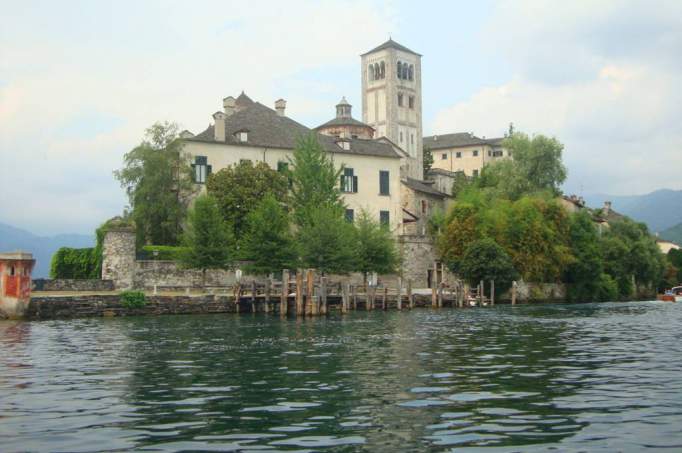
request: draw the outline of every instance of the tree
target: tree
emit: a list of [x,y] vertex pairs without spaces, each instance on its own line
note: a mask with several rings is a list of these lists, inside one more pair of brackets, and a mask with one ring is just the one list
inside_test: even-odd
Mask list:
[[439,254],[450,270],[456,273],[460,272],[460,264],[461,258],[468,245],[479,237],[480,233],[477,227],[478,223],[478,208],[472,204],[464,202],[459,202],[453,206],[446,220],[446,227],[438,237],[436,243]]
[[469,186],[471,182],[468,178],[463,171],[460,171],[455,173],[452,186],[451,191],[452,196],[456,198],[463,190]]
[[246,220],[246,227],[241,242],[240,255],[250,263],[243,267],[248,272],[263,275],[281,271],[295,265],[296,259],[296,253],[294,241],[290,231],[289,220],[287,214],[273,194],[268,194],[249,214]]
[[324,273],[346,273],[354,270],[356,255],[355,231],[353,225],[344,218],[343,210],[337,206],[326,204],[306,208],[306,215],[298,229],[296,236],[302,266],[317,269]]
[[431,168],[434,162],[433,154],[431,150],[429,149],[424,149],[423,152],[423,169],[425,176]]
[[320,145],[315,135],[311,134],[300,139],[293,153],[293,158],[289,160],[293,167],[291,173],[292,185],[291,192],[294,218],[297,225],[301,226],[315,214],[320,215],[319,207],[329,207],[327,212],[343,210],[343,204],[340,191],[340,180],[343,168],[335,169],[333,161]]
[[145,137],[141,144],[124,155],[124,167],[114,173],[121,185],[126,190],[132,210],[131,217],[136,226],[138,247],[144,244],[167,245],[176,245],[179,241],[187,211],[186,195],[192,192],[191,169],[182,151],[182,143],[178,138],[178,126],[173,122],[156,123],[145,131]]
[[539,192],[550,192],[553,196],[560,193],[559,188],[566,178],[567,172],[562,162],[562,156],[563,146],[557,139],[538,134],[532,137],[522,133],[516,132],[504,140],[503,145],[511,154],[514,159],[502,160],[485,166],[477,182],[478,186],[492,192],[497,197],[504,197],[515,201],[525,195]]
[[676,280],[675,286],[682,283],[682,250],[675,249],[671,249],[667,255],[668,261],[677,269]]
[[395,245],[395,241],[389,229],[382,226],[371,217],[367,211],[363,210],[358,217],[355,224],[356,228],[356,245],[357,255],[354,266],[355,270],[362,272],[365,278],[369,272],[376,272],[380,274],[386,274],[394,272],[399,262],[399,257]]
[[494,280],[496,288],[503,292],[510,288],[513,281],[517,278],[518,274],[514,266],[510,257],[500,245],[496,243],[493,239],[486,238],[472,242],[466,249],[462,258],[460,266],[460,273],[462,277],[472,285],[478,284],[481,280],[486,281],[490,281]]
[[207,183],[207,192],[216,199],[223,219],[229,224],[233,226],[233,232],[236,238],[240,239],[244,232],[247,216],[267,195],[271,195],[279,202],[287,201],[288,185],[288,178],[286,174],[272,169],[264,162],[258,162],[254,165],[250,160],[244,160],[239,163],[227,167],[209,176]]
[[183,236],[183,245],[185,249],[181,255],[181,263],[186,267],[194,269],[201,269],[205,281],[205,274],[207,269],[228,269],[234,259],[234,242],[231,227],[224,222],[215,199],[207,195],[202,195],[196,198],[188,216],[188,224]]

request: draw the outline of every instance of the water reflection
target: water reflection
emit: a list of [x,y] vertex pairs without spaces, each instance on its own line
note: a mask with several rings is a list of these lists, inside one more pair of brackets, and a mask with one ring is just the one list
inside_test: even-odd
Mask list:
[[107,449],[180,451],[297,450],[381,451],[467,449],[543,451],[551,447],[562,451],[631,450],[680,447],[682,436],[677,428],[682,420],[682,349],[676,336],[682,324],[682,304],[639,303],[572,306],[561,305],[501,307],[487,309],[357,313],[344,317],[282,320],[264,315],[175,316],[0,324],[0,347],[6,352],[0,360],[0,431],[4,451],[50,450],[87,451]]

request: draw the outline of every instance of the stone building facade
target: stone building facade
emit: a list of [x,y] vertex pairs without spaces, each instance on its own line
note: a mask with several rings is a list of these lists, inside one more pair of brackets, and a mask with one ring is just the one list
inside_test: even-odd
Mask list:
[[489,139],[477,137],[470,133],[455,133],[451,134],[436,135],[424,137],[424,149],[431,152],[433,159],[432,169],[440,169],[453,173],[462,172],[469,177],[477,177],[485,165],[506,158],[510,158],[510,152],[502,147],[503,138],[495,138]]

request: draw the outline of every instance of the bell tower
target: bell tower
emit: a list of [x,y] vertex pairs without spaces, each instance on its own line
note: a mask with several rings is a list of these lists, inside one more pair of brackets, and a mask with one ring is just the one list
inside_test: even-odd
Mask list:
[[421,64],[421,55],[389,39],[388,41],[361,56],[362,78],[362,104],[363,122],[375,128],[375,138],[385,137],[402,148],[408,154],[407,163],[407,176],[423,181],[422,114]]

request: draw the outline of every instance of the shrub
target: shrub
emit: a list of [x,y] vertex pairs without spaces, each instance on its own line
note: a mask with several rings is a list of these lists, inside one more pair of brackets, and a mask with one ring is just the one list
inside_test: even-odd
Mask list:
[[96,279],[101,278],[97,270],[102,268],[98,264],[99,261],[96,255],[94,248],[83,248],[79,249],[67,247],[61,247],[53,256],[51,262],[50,277],[54,279]]
[[141,258],[149,260],[162,260],[179,261],[186,251],[186,247],[176,246],[152,245],[147,245],[142,247],[141,254],[140,252]]
[[139,291],[125,291],[120,294],[120,300],[122,306],[129,309],[142,308],[146,305],[146,298],[144,293]]

